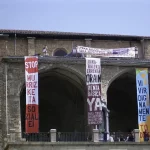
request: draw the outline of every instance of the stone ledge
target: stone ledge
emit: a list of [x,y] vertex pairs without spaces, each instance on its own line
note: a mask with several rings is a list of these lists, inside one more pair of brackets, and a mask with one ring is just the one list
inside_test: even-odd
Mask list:
[[[150,60],[146,59],[137,59],[121,58],[101,58],[101,62],[102,66],[115,66],[132,67],[150,67]],[[39,57],[39,63],[46,63],[61,64],[59,63],[67,64],[71,64],[75,65],[76,64],[85,65],[85,59],[83,58],[66,57],[65,57]],[[4,57],[2,58],[2,62],[7,63],[23,63],[24,61],[24,57],[20,56],[21,57],[15,57],[11,56],[9,57]]]
[[149,145],[150,147],[150,142],[141,142],[143,143],[137,142],[94,142],[96,143],[92,142],[25,142],[21,141],[23,142],[18,142],[12,143],[14,142],[8,142],[7,145],[18,145],[18,146],[20,145],[25,146],[29,146],[29,145],[33,146],[38,145],[36,146],[40,145],[38,146],[43,145],[49,145],[53,146],[51,145],[58,146],[56,145],[61,146],[65,145],[72,146],[76,146],[74,145],[83,146],[90,146],[88,145],[93,146],[97,146],[95,145],[100,146],[100,145],[104,146],[117,145],[119,146],[120,144],[120,146],[123,145],[121,146],[126,145],[126,146],[128,145],[132,146],[133,145]]

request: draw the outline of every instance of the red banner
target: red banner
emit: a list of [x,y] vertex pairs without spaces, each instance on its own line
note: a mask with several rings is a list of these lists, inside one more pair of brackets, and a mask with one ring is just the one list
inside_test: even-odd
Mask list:
[[26,110],[25,125],[26,133],[38,133],[39,131],[39,118],[38,101],[38,57],[36,56],[25,56],[25,72],[26,90]]

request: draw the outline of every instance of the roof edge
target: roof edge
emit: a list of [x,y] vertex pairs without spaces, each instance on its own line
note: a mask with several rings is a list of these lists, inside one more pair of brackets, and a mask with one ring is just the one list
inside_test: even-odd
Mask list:
[[150,39],[150,36],[145,36],[129,35],[113,34],[106,34],[92,33],[88,33],[72,32],[67,32],[51,31],[35,30],[23,30],[7,29],[0,29],[0,34],[15,34],[30,35],[41,35],[45,36],[43,35],[60,36],[76,36],[81,37],[79,36],[90,37],[114,37],[118,38],[116,37],[129,38],[145,39]]

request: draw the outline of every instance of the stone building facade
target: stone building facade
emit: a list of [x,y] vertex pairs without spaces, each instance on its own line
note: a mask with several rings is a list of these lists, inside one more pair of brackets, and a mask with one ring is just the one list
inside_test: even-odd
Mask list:
[[[85,62],[84,58],[60,57],[53,57],[58,50],[61,50],[67,54],[71,52],[73,48],[79,45],[82,46],[86,46],[96,48],[123,48],[136,46],[138,49],[138,58],[134,59],[115,59],[111,58],[106,59],[102,58],[102,98],[107,105],[108,91],[109,87],[112,85],[112,89],[116,88],[126,91],[127,89],[123,89],[123,81],[128,80],[129,82],[135,78],[134,69],[137,67],[149,67],[150,49],[150,37],[134,36],[112,35],[94,34],[74,33],[52,32],[37,31],[15,30],[0,30],[0,141],[2,146],[5,140],[13,129],[16,132],[21,133],[24,125],[22,117],[24,104],[22,104],[25,98],[24,91],[25,87],[24,85],[25,81],[24,64],[24,56],[39,54],[42,54],[42,50],[44,46],[48,46],[49,57],[39,57],[39,78],[41,89],[40,88],[41,98],[46,103],[41,102],[43,108],[47,109],[47,112],[42,109],[43,113],[43,121],[49,118],[45,117],[51,111],[48,105],[52,105],[46,97],[53,99],[58,96],[54,91],[51,95],[52,87],[56,88],[53,82],[55,79],[59,86],[60,81],[64,85],[66,82],[64,93],[68,92],[71,99],[85,100],[86,96],[85,81]],[[75,115],[73,110],[70,117],[69,109],[75,108],[69,103],[67,101],[67,96],[63,95],[66,99],[65,105],[63,108],[68,110],[63,119],[69,119],[73,114],[76,121],[72,120],[68,123],[64,125],[62,121],[55,123],[57,124],[62,123],[61,127],[64,131],[75,123],[77,128],[86,131],[88,131],[86,111],[86,106],[85,102],[82,102],[83,109],[79,107],[81,102],[76,100],[77,109],[75,109],[76,113]],[[106,131],[109,131],[109,112],[106,108],[105,113],[106,123],[105,127]],[[48,120],[47,125],[41,125],[42,132],[47,132],[43,129],[50,129],[51,120]],[[60,103],[59,97],[52,102],[57,104]],[[112,84],[118,79],[116,86]],[[113,89],[109,97],[112,98]],[[116,125],[112,122],[114,130]],[[63,113],[64,111],[59,108],[60,112]],[[130,89],[134,93],[135,89]],[[50,91],[46,91],[46,89],[51,89]],[[123,74],[127,74],[125,78]],[[70,128],[71,131],[74,130]],[[74,99],[74,95],[76,95]]]

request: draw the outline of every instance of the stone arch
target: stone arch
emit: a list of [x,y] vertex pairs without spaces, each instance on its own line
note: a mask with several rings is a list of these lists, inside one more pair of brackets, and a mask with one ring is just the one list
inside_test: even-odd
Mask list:
[[[49,65],[42,64],[40,65],[39,66],[39,75],[43,74],[43,73],[51,70],[56,68],[59,69],[67,71],[72,73],[76,75],[80,80],[84,86],[86,85],[85,80],[85,75],[81,72],[73,67],[63,64],[63,65],[58,64],[60,65],[56,64],[49,64],[51,65],[47,64]],[[21,94],[23,87],[24,89],[25,84],[24,79],[25,81],[24,76],[21,80],[22,85],[21,83],[19,88],[20,94]]]
[[[56,48],[55,50],[53,50],[53,52],[52,52],[52,56],[59,56],[59,55],[55,55],[58,52],[62,53],[62,56],[64,56],[67,55],[68,51],[65,48]],[[61,56],[61,55],[60,56]]]
[[[78,94],[76,95],[79,95],[79,99],[78,102],[77,102],[78,104],[80,99],[81,100],[82,98],[81,97],[83,96],[83,102],[84,100],[83,104],[85,105],[85,100],[86,94],[85,95],[86,90],[84,85],[85,83],[85,78],[83,74],[79,71],[78,71],[74,68],[67,65],[60,65],[56,64],[50,65],[42,65],[42,63],[39,67],[39,77],[42,83],[43,78],[44,80],[46,76],[47,78],[48,76],[48,74],[55,74],[55,72],[57,77],[63,76],[64,80],[66,80],[66,85],[67,84],[71,86],[72,86],[73,90],[72,94],[75,90],[79,91],[77,92]],[[23,92],[24,92],[25,95],[25,85],[23,85],[22,88],[20,95],[20,98]],[[85,120],[85,118],[87,117],[83,116],[82,115],[82,119],[80,118],[81,121]],[[82,108],[84,112],[85,115],[86,110]],[[75,80],[73,81],[71,83],[71,80]],[[65,83],[64,81],[64,85],[65,87]],[[67,83],[68,81],[70,84]],[[53,75],[52,77],[54,78]],[[81,105],[83,106],[82,103]],[[86,108],[85,106],[83,107]],[[61,80],[63,80],[62,78]],[[50,86],[49,88],[51,88]],[[83,117],[85,117],[84,119]],[[73,79],[74,78],[76,79]],[[20,106],[21,108],[21,105]],[[85,125],[85,122],[84,123]],[[78,127],[78,124],[77,125]],[[64,125],[63,126],[64,128]]]
[[117,78],[125,73],[132,71],[134,68],[127,68],[123,69],[118,71],[120,72],[117,72],[117,73],[113,75],[113,77],[108,81],[106,93],[107,93],[108,89],[111,84],[112,82],[113,84],[113,80],[114,82]]
[[107,106],[110,111],[110,115],[109,119],[110,123],[110,131],[113,132],[121,131],[125,132],[129,132],[134,129],[138,127],[137,107],[136,92],[136,79],[135,68],[125,68],[127,69],[123,69],[114,75],[108,83],[107,92]]

